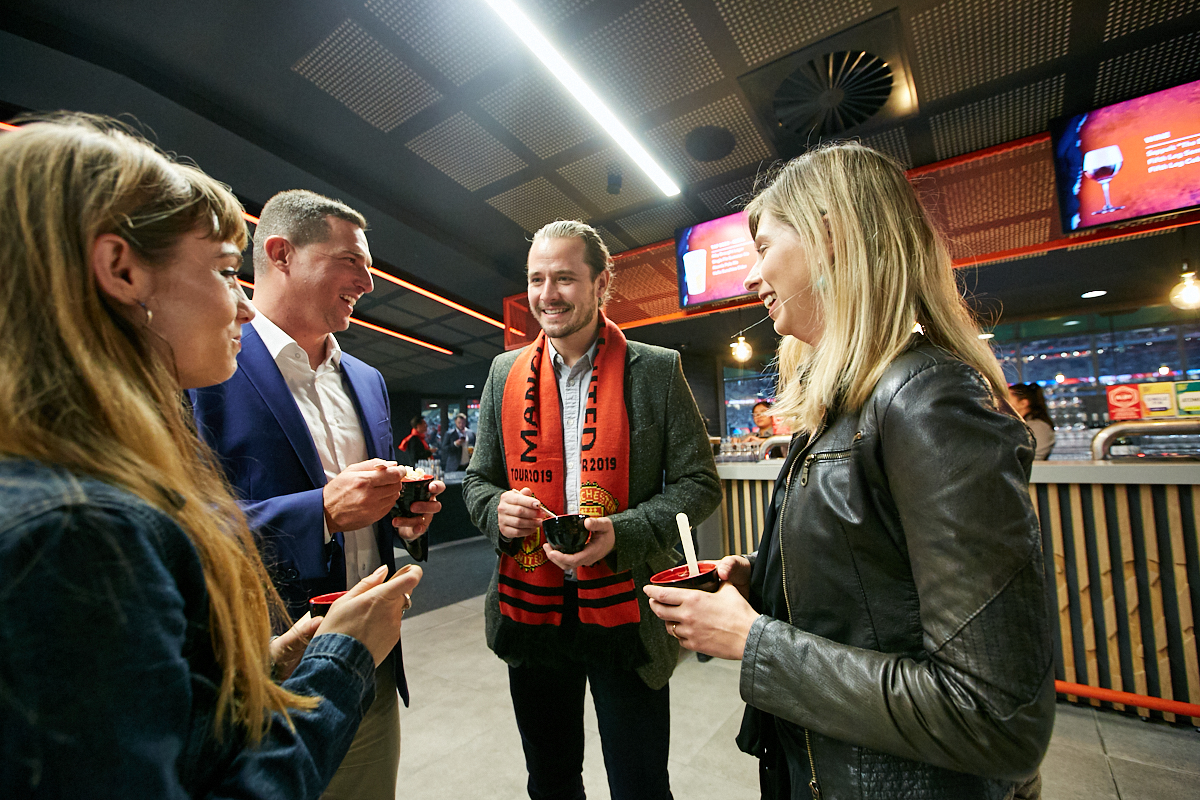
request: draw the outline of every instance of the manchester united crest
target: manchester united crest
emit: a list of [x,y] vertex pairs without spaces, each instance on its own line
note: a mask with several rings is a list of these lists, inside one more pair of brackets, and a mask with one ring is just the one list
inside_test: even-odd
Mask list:
[[542,546],[545,541],[544,534],[539,530],[537,534],[524,537],[521,541],[520,549],[513,557],[524,571],[531,572],[548,561]]
[[614,496],[607,490],[594,482],[585,482],[581,484],[579,500],[579,513],[594,517],[604,517],[612,515],[618,511],[618,505]]

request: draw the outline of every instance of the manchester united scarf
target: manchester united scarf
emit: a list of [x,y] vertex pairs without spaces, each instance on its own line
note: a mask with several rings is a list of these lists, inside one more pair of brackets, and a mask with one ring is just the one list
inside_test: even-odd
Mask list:
[[[546,558],[542,546],[546,539],[541,531],[524,539],[516,556],[501,555],[499,582],[501,621],[494,647],[499,656],[524,661],[555,661],[568,651],[593,661],[631,669],[648,660],[638,633],[640,614],[631,572],[614,573],[605,561],[576,569],[579,625],[573,642],[563,642],[558,631],[562,623],[564,572]],[[501,426],[510,489],[530,487],[541,502],[556,513],[566,513],[563,426],[557,380],[543,333],[519,356],[507,376],[502,403]],[[629,507],[629,424],[625,403],[625,367],[627,344],[621,331],[601,314],[601,326],[587,392],[580,446],[580,513],[592,516],[608,516]]]

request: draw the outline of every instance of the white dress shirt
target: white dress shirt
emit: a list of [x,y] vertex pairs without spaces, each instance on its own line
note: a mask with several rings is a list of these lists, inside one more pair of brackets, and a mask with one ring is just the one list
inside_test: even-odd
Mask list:
[[[315,371],[310,367],[308,355],[295,341],[260,311],[251,322],[283,376],[315,443],[327,480],[332,479],[348,466],[367,460],[367,451],[361,423],[340,367],[341,350],[334,336],[329,334],[329,353]],[[343,532],[347,588],[374,571],[382,563],[377,549],[373,525],[356,530]],[[332,539],[326,519],[324,534],[326,543]]]
[[[587,403],[586,395],[590,380],[598,339],[594,341],[582,357],[571,367],[567,367],[563,358],[547,336],[546,355],[550,357],[557,380],[564,449],[564,459],[565,507],[561,513],[568,514],[578,513],[580,508],[582,433]],[[563,572],[568,580],[576,580],[575,569],[568,569]]]

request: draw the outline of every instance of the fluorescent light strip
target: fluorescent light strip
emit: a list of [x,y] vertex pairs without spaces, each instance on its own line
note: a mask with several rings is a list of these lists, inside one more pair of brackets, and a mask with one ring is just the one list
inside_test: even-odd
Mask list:
[[[374,331],[447,355],[454,355],[453,351],[442,347],[392,330],[375,324],[351,317],[350,322]],[[239,277],[237,282],[246,288],[253,289],[254,284]]]
[[648,153],[512,0],[485,0],[527,47],[551,72],[662,191],[668,197],[678,195],[680,190]]

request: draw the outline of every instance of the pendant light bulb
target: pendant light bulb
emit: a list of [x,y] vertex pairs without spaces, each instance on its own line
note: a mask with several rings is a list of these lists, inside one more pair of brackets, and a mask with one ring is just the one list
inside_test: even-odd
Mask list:
[[1200,282],[1196,282],[1195,273],[1187,270],[1188,266],[1186,259],[1183,263],[1184,271],[1181,276],[1180,282],[1171,290],[1170,301],[1173,306],[1185,310],[1192,310],[1200,308]]
[[744,336],[739,336],[736,343],[731,344],[733,358],[740,363],[744,363],[750,359],[753,353],[751,345],[746,341]]

